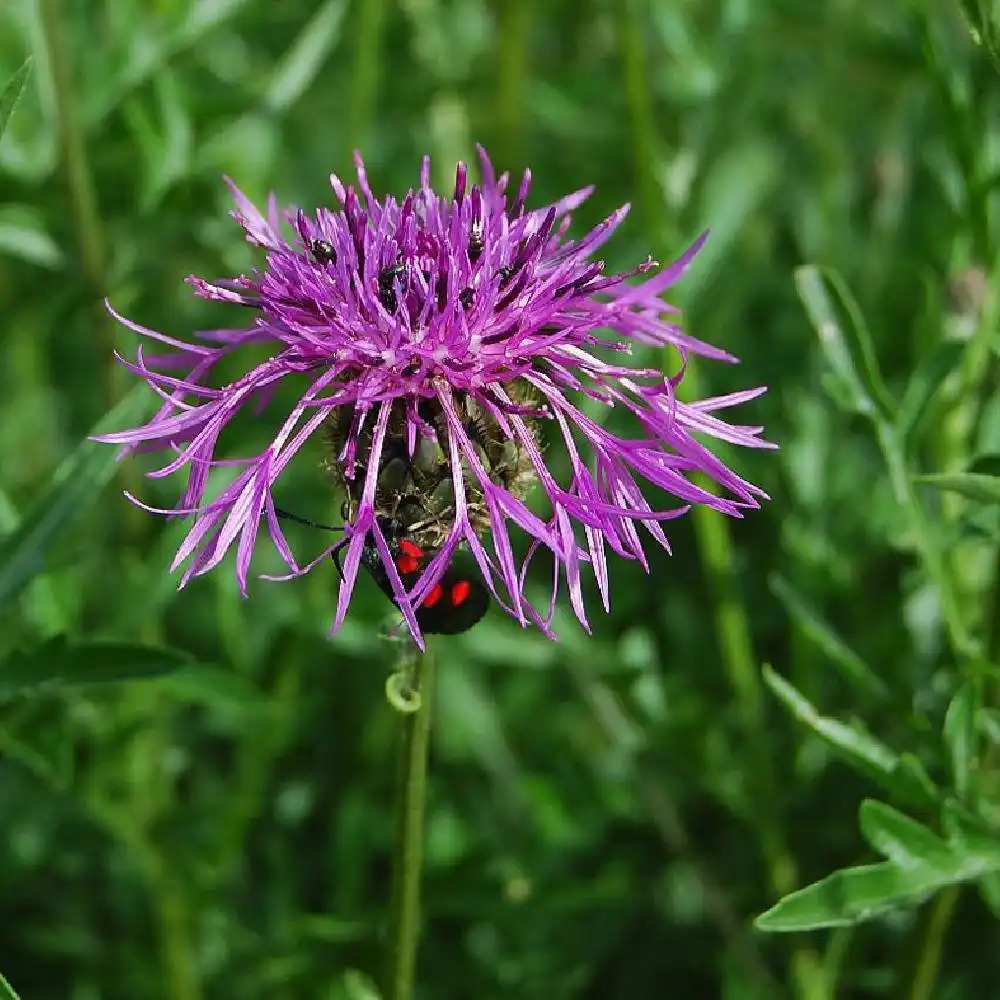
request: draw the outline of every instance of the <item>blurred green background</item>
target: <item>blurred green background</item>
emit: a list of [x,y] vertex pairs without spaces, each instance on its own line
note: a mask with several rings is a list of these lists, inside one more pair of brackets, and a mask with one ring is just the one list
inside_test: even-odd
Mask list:
[[[611,567],[613,611],[605,618],[591,587],[592,638],[562,609],[554,644],[495,612],[467,635],[439,641],[419,995],[425,998],[881,998],[962,1000],[1000,995],[996,885],[944,891],[921,909],[892,898],[876,920],[830,930],[770,936],[752,919],[796,887],[878,856],[858,830],[858,804],[876,795],[939,830],[942,802],[996,830],[994,557],[997,507],[911,486],[910,474],[964,470],[1000,450],[993,338],[1000,78],[955,5],[881,0],[625,0],[326,0],[9,0],[0,12],[0,83],[32,53],[33,71],[0,145],[0,969],[24,1000],[364,999],[377,968],[390,865],[395,717],[383,692],[397,649],[378,635],[392,617],[373,583],[362,580],[343,632],[329,640],[337,582],[331,566],[283,586],[257,581],[242,601],[231,562],[179,592],[167,569],[185,528],[130,508],[122,488],[169,507],[180,485],[141,477],[142,459],[116,466],[110,448],[78,445],[118,399],[117,428],[148,414],[154,401],[113,366],[111,350],[135,345],[102,311],[103,294],[132,319],[176,336],[245,319],[192,296],[183,278],[238,274],[254,260],[232,219],[223,172],[259,203],[274,189],[281,204],[330,204],[328,172],[350,173],[352,149],[363,149],[375,191],[404,192],[428,151],[442,185],[481,140],[501,169],[533,169],[535,206],[592,182],[598,191],[576,216],[577,232],[628,200],[634,209],[608,250],[610,267],[675,256],[706,226],[714,235],[677,293],[689,331],[742,357],[742,366],[696,365],[702,395],[765,383],[771,391],[735,416],[765,426],[782,450],[725,455],[774,500],[740,523],[699,516],[672,523],[673,557],[651,551],[652,577],[621,561]],[[815,336],[821,310],[801,264],[833,267],[852,290],[871,336],[871,351]],[[337,516],[318,454],[304,453],[282,482],[287,507],[324,521]],[[858,360],[877,363],[906,431],[897,442],[852,383]],[[766,662],[843,731],[798,704],[797,722],[762,679]],[[192,662],[161,677],[114,685],[78,681],[173,665],[173,650]],[[257,452],[268,428],[246,421],[231,453]],[[968,727],[943,721],[956,690],[974,701]],[[304,528],[290,533],[300,553],[326,542]],[[74,683],[30,686],[51,673]],[[263,546],[254,569],[275,569]]]

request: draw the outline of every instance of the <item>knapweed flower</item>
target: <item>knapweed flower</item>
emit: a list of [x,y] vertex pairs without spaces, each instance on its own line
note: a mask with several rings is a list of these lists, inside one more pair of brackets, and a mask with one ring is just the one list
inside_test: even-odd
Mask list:
[[[549,634],[561,579],[577,617],[586,628],[581,573],[589,565],[606,610],[609,606],[607,550],[647,566],[643,535],[670,550],[661,524],[700,503],[731,517],[756,506],[764,494],[730,470],[700,442],[705,437],[761,448],[761,428],[731,425],[716,414],[762,393],[760,388],[685,404],[675,396],[689,353],[732,362],[737,359],[682,332],[663,295],[685,271],[705,237],[665,269],[648,260],[627,274],[604,275],[604,262],[594,256],[626,216],[627,204],[580,239],[569,239],[570,213],[591,194],[588,187],[541,209],[528,210],[529,171],[512,199],[481,148],[481,185],[470,185],[465,164],[459,164],[450,198],[431,189],[429,159],[422,163],[419,185],[401,200],[375,198],[359,155],[356,188],[330,177],[340,208],[284,212],[285,236],[273,194],[265,216],[231,183],[238,220],[249,242],[267,252],[261,269],[225,282],[189,278],[197,295],[241,307],[250,325],[201,333],[188,343],[114,316],[140,336],[167,346],[168,352],[121,362],[160,395],[164,405],[146,425],[102,437],[131,450],[168,450],[173,456],[153,477],[187,469],[187,486],[176,508],[162,513],[194,517],[172,568],[188,561],[181,584],[214,568],[236,544],[236,573],[243,594],[262,523],[294,578],[333,552],[342,571],[334,632],[344,620],[360,566],[365,565],[399,608],[418,644],[422,631],[456,631],[430,609],[441,606],[443,580],[456,606],[468,596],[470,583],[450,580],[450,566],[459,549],[471,551],[483,579],[474,582],[523,625],[533,623]],[[285,539],[272,492],[288,464],[313,436],[325,441],[327,466],[344,494],[345,538],[301,568]],[[273,441],[253,457],[219,457],[216,446],[223,429],[244,410],[266,416],[275,387],[288,379],[302,387],[296,406],[275,418]],[[528,567],[540,548],[550,552],[553,568],[550,607],[539,612],[524,595]],[[212,378],[218,363],[249,345],[265,345],[271,355],[226,385]],[[675,374],[628,363],[635,344],[677,349]],[[625,438],[602,426],[601,413],[613,407],[627,415],[634,432]],[[230,466],[232,482],[213,499],[205,499],[209,473]],[[709,492],[689,481],[695,471],[714,479],[723,495]],[[549,459],[561,449],[568,474],[558,479]],[[646,498],[657,491],[674,499],[666,510]]]

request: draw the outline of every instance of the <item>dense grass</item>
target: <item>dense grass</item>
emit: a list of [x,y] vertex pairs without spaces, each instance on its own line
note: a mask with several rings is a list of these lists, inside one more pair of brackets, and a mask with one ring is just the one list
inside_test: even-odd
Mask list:
[[[996,384],[1000,77],[954,5],[870,0],[711,2],[264,0],[14,0],[0,11],[0,86],[31,53],[33,70],[0,147],[0,968],[24,1000],[363,999],[379,966],[392,837],[394,714],[383,691],[397,648],[380,637],[387,605],[365,580],[343,632],[329,640],[336,581],[331,567],[284,586],[258,582],[244,602],[229,564],[178,593],[166,570],[184,529],[130,508],[123,487],[170,506],[178,489],[81,442],[119,399],[118,428],[151,409],[113,366],[112,347],[134,348],[99,306],[103,294],[137,321],[175,334],[234,323],[230,312],[194,299],[182,278],[232,274],[252,265],[219,176],[229,173],[250,196],[311,205],[330,200],[326,177],[362,148],[377,190],[404,191],[428,151],[443,183],[479,139],[504,169],[533,168],[537,204],[594,181],[599,189],[577,218],[581,229],[627,200],[634,211],[610,248],[610,266],[675,255],[705,226],[714,235],[678,294],[690,331],[741,356],[741,367],[699,364],[693,374],[705,394],[766,382],[771,392],[742,412],[782,449],[726,456],[774,499],[742,523],[695,515],[673,525],[674,556],[612,567],[613,611],[588,638],[564,609],[553,644],[495,613],[467,635],[438,642],[419,996],[430,998],[886,998],[970,1000],[999,995],[1000,827],[996,467],[1000,422]],[[339,509],[316,456],[293,464],[285,487],[296,511],[327,520]],[[752,920],[799,886],[886,856],[873,888],[850,874],[773,912],[761,927],[842,926],[786,935],[755,928]],[[258,450],[262,431],[246,423],[232,453]],[[971,470],[983,477],[932,484],[913,477]],[[163,671],[128,683],[84,683]]]

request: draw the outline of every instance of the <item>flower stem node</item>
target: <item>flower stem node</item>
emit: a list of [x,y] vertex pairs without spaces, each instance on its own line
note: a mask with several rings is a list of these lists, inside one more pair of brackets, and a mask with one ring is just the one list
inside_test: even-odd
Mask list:
[[386,698],[394,709],[402,714],[411,714],[417,712],[422,706],[422,697],[420,691],[414,687],[414,671],[411,667],[392,672],[387,679],[385,687]]

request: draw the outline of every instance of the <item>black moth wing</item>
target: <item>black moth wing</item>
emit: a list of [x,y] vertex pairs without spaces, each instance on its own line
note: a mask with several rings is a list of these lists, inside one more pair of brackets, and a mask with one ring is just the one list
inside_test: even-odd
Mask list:
[[481,580],[470,577],[450,566],[437,584],[442,588],[442,596],[430,607],[425,604],[416,610],[416,618],[422,632],[430,634],[457,634],[468,630],[481,620],[488,609],[490,601],[489,591]]
[[[490,605],[490,594],[483,581],[451,564],[419,608],[414,609],[416,619],[421,631],[426,634],[458,634],[471,628],[483,618]],[[434,555],[423,552],[412,543],[397,543],[390,546],[404,589],[411,590],[418,580],[425,565]],[[384,594],[398,607],[389,577],[374,545],[370,543],[364,551],[361,561]]]

